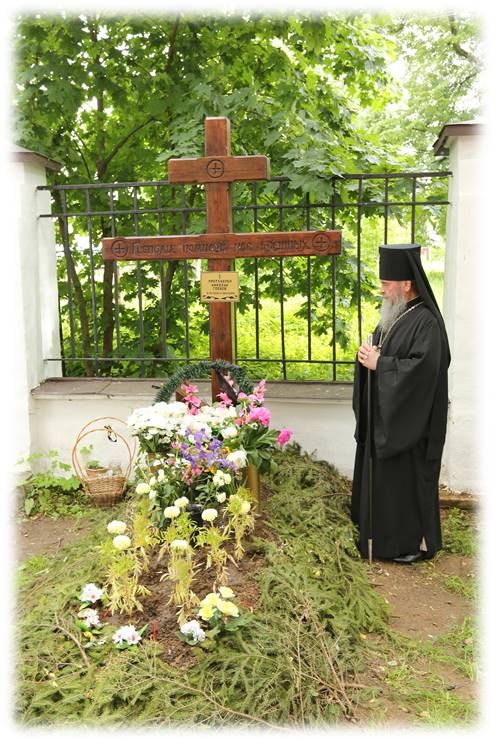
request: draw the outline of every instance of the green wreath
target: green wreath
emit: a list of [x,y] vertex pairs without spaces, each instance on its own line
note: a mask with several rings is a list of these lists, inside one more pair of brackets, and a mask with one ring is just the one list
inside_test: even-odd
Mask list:
[[223,360],[216,360],[214,361],[201,361],[194,364],[189,364],[180,369],[171,376],[168,381],[161,386],[155,397],[154,403],[161,402],[168,402],[170,398],[182,384],[192,379],[202,378],[210,374],[211,370],[215,370],[221,376],[227,373],[238,385],[239,391],[249,394],[253,393],[254,383],[248,378],[244,370],[239,366]]

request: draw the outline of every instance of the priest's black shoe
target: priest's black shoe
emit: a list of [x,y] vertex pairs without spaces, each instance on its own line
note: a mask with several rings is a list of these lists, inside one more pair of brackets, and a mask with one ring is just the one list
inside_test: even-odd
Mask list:
[[392,561],[397,563],[404,564],[412,564],[418,561],[420,561],[426,558],[426,552],[420,550],[418,553],[412,554],[403,555],[399,557],[393,558]]

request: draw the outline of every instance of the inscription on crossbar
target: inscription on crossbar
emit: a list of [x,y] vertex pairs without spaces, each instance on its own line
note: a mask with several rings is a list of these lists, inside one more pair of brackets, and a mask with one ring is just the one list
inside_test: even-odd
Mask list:
[[341,232],[334,230],[317,231],[256,233],[233,233],[178,236],[136,237],[103,238],[103,259],[108,260],[174,260],[219,257],[227,259],[246,257],[279,257],[301,255],[318,255],[323,256],[341,253]]

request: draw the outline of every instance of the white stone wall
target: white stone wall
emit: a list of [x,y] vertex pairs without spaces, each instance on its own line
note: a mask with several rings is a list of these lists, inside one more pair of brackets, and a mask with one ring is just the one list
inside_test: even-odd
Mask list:
[[481,388],[479,381],[480,365],[482,361],[479,351],[482,345],[480,322],[482,308],[479,287],[483,262],[484,246],[482,241],[481,226],[483,199],[481,162],[484,145],[483,137],[479,135],[468,135],[448,138],[450,165],[453,175],[450,182],[449,206],[445,261],[444,316],[450,344],[452,359],[449,374],[449,395],[450,401],[447,436],[443,457],[443,478],[451,489],[479,493],[482,487],[482,468],[481,421],[485,389]]
[[[91,422],[102,416],[118,418],[125,421],[134,409],[152,404],[157,390],[151,387],[151,382],[137,380],[125,382],[81,379],[61,384],[50,382],[36,389],[33,401],[31,424],[33,450],[43,451],[56,450],[63,461],[70,462],[74,445],[80,431],[90,422],[89,431],[102,426],[102,422]],[[315,394],[308,388],[294,390],[295,384],[290,384],[291,393],[279,393],[276,384],[267,384],[266,404],[272,414],[272,426],[277,429],[288,428],[293,431],[293,438],[303,450],[335,465],[342,474],[352,477],[355,447],[353,435],[355,425],[351,403],[351,388],[340,388],[333,394],[320,393],[323,385],[318,385],[319,392]],[[121,456],[124,461],[127,456],[125,447],[121,442],[117,445],[108,444],[104,434],[97,432],[85,437],[81,445],[92,443],[92,457],[108,463],[108,459]],[[209,384],[201,384],[201,396],[206,399],[209,392]],[[115,430],[125,434],[129,432],[115,421]],[[77,454],[80,462],[82,457]]]
[[8,444],[10,448],[9,457],[16,462],[20,456],[33,451],[33,440],[31,428],[32,406],[31,390],[47,377],[62,375],[60,362],[44,363],[44,358],[60,356],[55,244],[53,223],[51,219],[40,219],[38,214],[51,212],[49,193],[36,190],[46,183],[46,171],[43,158],[32,157],[29,153],[15,152],[15,161],[10,163],[10,174],[13,192],[14,214],[11,237],[7,246],[7,268],[3,283],[5,290],[2,315],[7,334],[6,355],[3,371],[5,400],[10,422]]

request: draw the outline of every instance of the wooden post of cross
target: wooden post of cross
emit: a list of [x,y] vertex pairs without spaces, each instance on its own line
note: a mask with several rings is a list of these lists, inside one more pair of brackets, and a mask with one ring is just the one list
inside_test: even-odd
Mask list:
[[[168,178],[170,183],[182,184],[203,183],[206,189],[207,233],[203,235],[178,235],[147,237],[112,237],[103,239],[103,259],[108,260],[174,260],[202,258],[208,260],[208,270],[227,273],[231,271],[231,261],[237,257],[277,257],[301,255],[328,255],[341,253],[341,234],[337,230],[261,233],[232,233],[231,182],[251,181],[269,178],[269,159],[264,156],[233,157],[230,153],[230,121],[224,117],[208,117],[205,121],[205,157],[172,159],[168,163]],[[210,306],[210,352],[212,360],[233,361],[233,341],[231,301],[211,301]],[[214,401],[220,390],[215,374],[212,378],[212,400]]]
[[[179,184],[205,183],[206,195],[207,234],[227,234],[232,232],[231,182],[243,180],[249,181],[269,178],[269,159],[264,156],[231,157],[230,121],[225,117],[207,117],[205,121],[205,158],[193,158],[170,159],[168,163],[168,179],[170,183]],[[213,360],[220,359],[232,362],[234,351],[234,335],[233,331],[232,302],[212,301],[209,305],[210,335],[210,356]],[[215,257],[208,258],[208,271],[229,272],[232,268],[232,259],[228,257],[216,256],[214,252]],[[212,379],[212,400],[221,391],[214,373]]]

